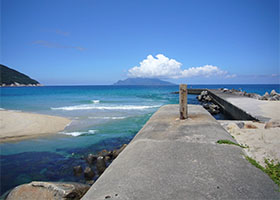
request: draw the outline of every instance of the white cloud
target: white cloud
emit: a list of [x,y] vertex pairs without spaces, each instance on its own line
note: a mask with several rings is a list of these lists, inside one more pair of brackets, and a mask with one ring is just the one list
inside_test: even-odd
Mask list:
[[159,54],[154,57],[152,55],[146,56],[148,57],[141,62],[140,61],[140,66],[136,66],[128,70],[128,76],[130,77],[161,78],[174,78],[172,79],[180,78],[184,78],[198,76],[203,76],[207,77],[214,76],[222,76],[220,75],[231,77],[229,76],[235,77],[235,75],[228,75],[228,73],[227,72],[222,70],[216,66],[210,65],[206,65],[199,67],[193,67],[186,69],[181,69],[182,64],[174,59],[170,59],[162,54]]

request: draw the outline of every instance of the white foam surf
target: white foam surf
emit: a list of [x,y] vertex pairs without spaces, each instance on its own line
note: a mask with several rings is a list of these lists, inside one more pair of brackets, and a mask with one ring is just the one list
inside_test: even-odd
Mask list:
[[160,105],[156,105],[150,106],[145,105],[139,106],[135,105],[131,105],[113,106],[99,106],[93,105],[86,104],[82,105],[70,106],[60,107],[56,107],[58,108],[51,107],[52,110],[63,110],[67,111],[80,110],[90,110],[94,109],[101,110],[142,110],[154,108],[160,107]]
[[86,132],[60,132],[60,134],[61,134],[77,137],[78,136],[90,134],[94,134],[98,131],[96,130],[89,130]]
[[124,119],[128,117],[87,117],[90,119],[111,119],[115,120],[120,119]]
[[91,100],[92,103],[96,104],[100,103],[100,100]]

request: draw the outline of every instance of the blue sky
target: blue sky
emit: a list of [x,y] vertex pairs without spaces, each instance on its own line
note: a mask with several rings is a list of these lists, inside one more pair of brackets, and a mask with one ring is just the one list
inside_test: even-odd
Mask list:
[[46,85],[102,84],[111,84],[120,79],[124,79],[128,77],[157,77],[177,83],[184,82],[194,84],[237,83],[279,83],[279,0],[146,0],[13,0],[1,0],[1,63],[27,74],[31,77]]

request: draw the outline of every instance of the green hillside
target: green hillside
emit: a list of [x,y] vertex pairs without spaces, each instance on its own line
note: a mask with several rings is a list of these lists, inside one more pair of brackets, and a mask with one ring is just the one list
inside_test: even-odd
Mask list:
[[20,84],[23,85],[30,85],[28,84],[36,85],[40,84],[39,82],[33,79],[32,79],[26,75],[10,68],[1,64],[0,65],[0,86],[1,84],[3,87],[4,83],[6,86],[13,85],[11,84],[16,85]]

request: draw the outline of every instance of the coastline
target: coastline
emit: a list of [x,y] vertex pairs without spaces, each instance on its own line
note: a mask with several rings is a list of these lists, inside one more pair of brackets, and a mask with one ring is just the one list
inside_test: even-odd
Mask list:
[[70,119],[62,117],[47,115],[30,113],[18,111],[8,110],[0,110],[0,143],[9,142],[19,141],[27,139],[34,138],[50,134],[54,134],[58,132],[63,130],[71,121]]

